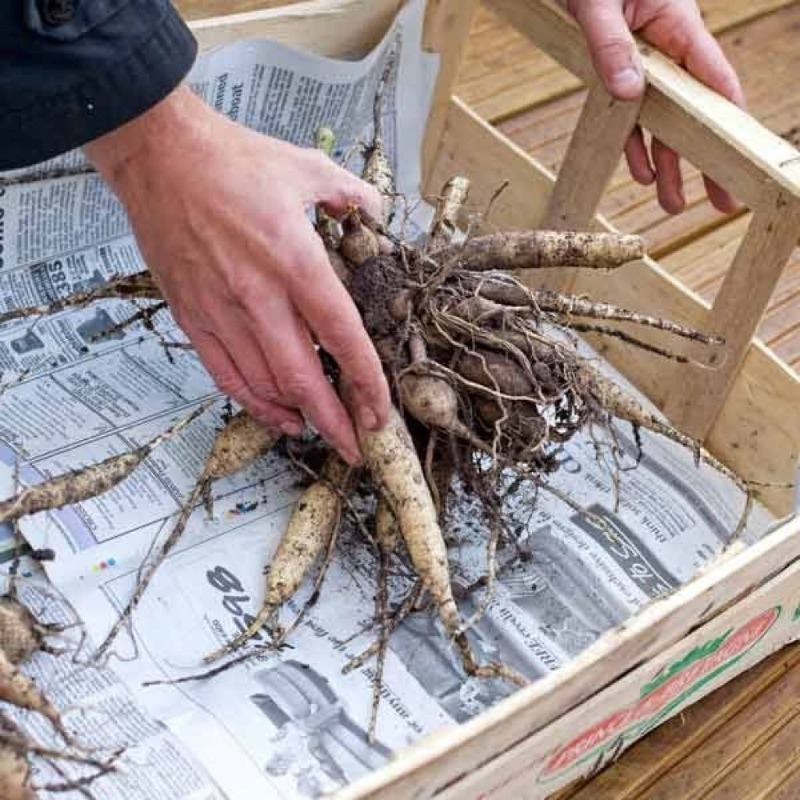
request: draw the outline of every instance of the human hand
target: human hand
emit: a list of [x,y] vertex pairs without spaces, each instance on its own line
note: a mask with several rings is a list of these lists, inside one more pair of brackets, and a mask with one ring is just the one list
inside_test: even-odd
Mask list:
[[220,390],[232,397],[268,427],[294,436],[301,432],[305,417],[351,464],[361,457],[350,415],[325,376],[314,345],[315,340],[334,357],[351,389],[352,411],[364,427],[372,429],[386,423],[390,393],[377,356],[349,294],[334,273],[323,246],[304,211],[318,202],[334,216],[353,203],[377,217],[382,205],[377,191],[315,150],[305,149],[250,131],[215,112],[183,87],[140,117],[86,146],[86,153],[124,203],[143,254],[179,324],[187,334]]
[[[635,100],[644,90],[643,67],[631,32],[637,33],[682,66],[696,78],[740,106],[744,106],[744,96],[737,76],[717,41],[706,28],[695,0],[566,0],[567,8],[576,19],[584,32],[596,70],[608,91],[620,100]],[[685,205],[678,155],[654,137],[649,155],[641,129],[637,127],[629,139],[625,152],[631,174],[636,181],[649,186],[655,179],[659,203],[668,213],[680,213]],[[704,178],[708,197],[716,208],[724,212],[735,210],[737,204],[728,193],[708,178]]]

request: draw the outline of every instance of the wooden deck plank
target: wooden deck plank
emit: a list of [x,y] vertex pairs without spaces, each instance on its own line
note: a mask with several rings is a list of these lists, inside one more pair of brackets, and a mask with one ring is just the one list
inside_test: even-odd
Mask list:
[[[769,800],[773,795],[773,791],[800,768],[798,757],[800,753],[800,705],[795,697],[794,702],[789,701],[783,706],[781,715],[759,739],[743,749],[734,769],[729,769],[719,783],[701,796],[705,800],[736,800],[742,796],[742,787],[747,786],[748,797],[752,800]],[[747,717],[738,721],[738,726],[743,727],[748,723]],[[751,711],[754,704],[750,705],[745,711]]]
[[754,2],[750,0],[700,0],[700,6],[707,25],[711,30],[718,31],[738,25],[790,4],[793,0],[758,0]]
[[[780,760],[784,753],[783,730],[790,730],[796,739],[800,709],[797,699],[800,688],[800,669],[795,668],[789,671],[784,677],[750,700],[724,725],[719,728],[654,784],[647,788],[646,800],[731,800],[742,797],[741,788],[747,786],[747,798],[755,798],[771,784],[780,767]],[[744,783],[741,776],[744,767],[749,772]],[[759,767],[753,768],[752,758],[758,758]],[[737,785],[731,781],[738,781],[739,794],[732,793]],[[644,795],[638,795],[635,800],[645,800]]]
[[544,103],[579,88],[580,81],[531,44],[529,40],[483,6],[476,16],[458,80],[458,94],[484,118],[493,122],[512,116],[527,108]]
[[797,370],[800,370],[800,326],[794,326],[785,330],[780,336],[772,340],[770,347],[778,357]]
[[756,800],[796,800],[800,795],[800,760],[795,762],[794,769],[790,774],[783,776],[782,782],[772,787],[768,796]]

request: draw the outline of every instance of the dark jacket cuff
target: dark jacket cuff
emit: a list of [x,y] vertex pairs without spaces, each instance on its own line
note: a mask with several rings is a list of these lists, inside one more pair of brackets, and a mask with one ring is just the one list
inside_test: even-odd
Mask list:
[[2,109],[0,116],[0,170],[24,167],[50,158],[82,145],[137,117],[168,95],[183,79],[192,67],[197,51],[196,41],[177,12],[168,3],[161,19],[148,21],[153,25],[151,34],[119,60],[91,65],[81,80],[63,91],[38,94],[28,104],[12,109]]

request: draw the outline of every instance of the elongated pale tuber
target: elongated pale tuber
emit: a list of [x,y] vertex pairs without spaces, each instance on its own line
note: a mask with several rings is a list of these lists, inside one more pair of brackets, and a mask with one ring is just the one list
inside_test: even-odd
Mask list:
[[340,521],[342,505],[342,493],[346,490],[352,469],[336,455],[331,455],[326,462],[320,478],[305,490],[295,505],[284,533],[268,570],[266,594],[262,608],[248,628],[227,644],[205,657],[204,662],[210,663],[238,649],[259,632],[264,625],[270,623],[280,608],[299,588],[318,559],[327,547]]
[[18,707],[40,713],[49,720],[65,741],[71,742],[72,738],[63,724],[60,713],[43,692],[38,688],[33,680],[22,672],[8,657],[4,652],[0,649],[0,699]]
[[454,636],[459,632],[461,621],[451,588],[446,546],[437,517],[437,512],[418,457],[406,425],[396,408],[392,408],[389,423],[381,431],[369,431],[359,427],[358,435],[366,465],[394,513],[413,566],[432,598],[442,623],[450,635]]
[[210,403],[204,403],[187,416],[147,443],[127,453],[110,457],[96,464],[68,472],[27,488],[15,496],[0,503],[0,523],[43,511],[58,508],[90,499],[110,490],[127,478],[156,448],[176,435],[209,407]]
[[602,269],[610,269],[642,257],[644,253],[644,242],[640,236],[606,233],[583,233],[548,231],[530,231],[492,234],[471,239],[463,244],[452,245],[431,253],[431,258],[447,268],[473,271],[530,269],[567,266]]

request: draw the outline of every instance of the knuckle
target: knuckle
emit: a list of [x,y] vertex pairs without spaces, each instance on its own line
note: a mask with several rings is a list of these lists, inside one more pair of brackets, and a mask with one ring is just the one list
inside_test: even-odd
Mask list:
[[258,270],[252,267],[246,267],[240,266],[229,271],[226,277],[227,291],[234,300],[240,304],[253,297],[259,283],[259,275]]
[[270,238],[282,239],[285,234],[285,225],[287,221],[302,213],[296,200],[281,190],[275,192],[270,201],[265,228],[270,232]]
[[567,0],[566,5],[566,11],[578,20],[582,20],[586,11],[587,11],[588,5],[584,0]]
[[307,401],[313,397],[312,392],[315,382],[310,374],[303,372],[294,372],[285,376],[280,381],[280,393],[282,398],[287,404],[295,406],[303,406],[307,404]]
[[364,343],[359,337],[355,336],[353,331],[346,329],[342,326],[334,326],[326,331],[324,335],[320,336],[320,342],[325,350],[331,354],[342,368],[350,368],[350,371],[363,375],[371,365],[367,358],[368,350]]
[[348,295],[331,298],[328,291],[329,305],[320,304],[315,310],[313,317],[309,317],[309,323],[323,348],[340,361],[348,357],[362,358],[368,355],[371,345],[360,316]]
[[273,403],[280,400],[280,396],[278,391],[274,384],[269,379],[257,379],[249,382],[248,386],[257,397],[268,402]]
[[702,23],[699,29],[695,26],[691,25],[687,19],[683,18],[672,25],[666,27],[659,42],[659,48],[676,59],[681,59],[688,55],[697,39],[697,31],[705,32]]
[[251,412],[257,419],[269,428],[278,428],[284,423],[292,420],[293,416],[291,411],[276,404],[266,403],[253,405]]
[[305,249],[294,247],[290,247],[286,249],[281,258],[281,267],[285,274],[295,282],[299,282],[304,292],[310,291],[309,280],[315,272],[314,266],[316,262],[315,256],[315,250],[311,248]]
[[358,343],[363,327],[358,317],[351,314],[349,309],[339,300],[335,302],[331,302],[329,306],[323,310],[324,316],[318,321],[322,323],[319,327],[318,334],[323,346],[335,348],[340,354],[343,349],[354,348],[354,344]]
[[316,296],[320,293],[323,279],[330,271],[328,258],[319,240],[311,236],[301,236],[286,245],[281,255],[281,269],[284,275],[285,285],[291,286],[293,291],[302,292],[304,296]]
[[389,395],[388,383],[379,364],[371,365],[369,369],[364,369],[361,375],[353,376],[351,382],[358,388],[359,392],[374,401],[381,401]]
[[217,369],[211,372],[212,377],[219,390],[228,395],[238,400],[247,394],[246,389],[246,384],[240,375],[232,368],[228,369]]
[[629,59],[633,53],[635,46],[632,40],[622,35],[612,35],[596,43],[595,47],[597,54],[604,58],[615,61],[625,59]]

